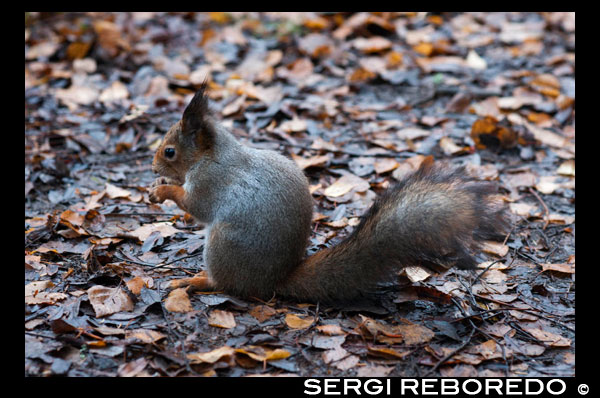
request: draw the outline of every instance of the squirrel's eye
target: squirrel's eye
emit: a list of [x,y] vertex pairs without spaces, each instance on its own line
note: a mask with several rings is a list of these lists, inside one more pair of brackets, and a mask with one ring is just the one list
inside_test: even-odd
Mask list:
[[170,158],[172,158],[175,154],[175,149],[173,148],[166,148],[164,151],[164,153],[165,157]]

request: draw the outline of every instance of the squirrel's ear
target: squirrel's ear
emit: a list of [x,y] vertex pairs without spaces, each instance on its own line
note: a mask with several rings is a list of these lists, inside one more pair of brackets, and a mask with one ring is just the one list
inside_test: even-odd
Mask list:
[[194,136],[198,145],[204,149],[209,149],[213,144],[215,131],[213,124],[211,111],[208,105],[208,98],[206,94],[207,85],[207,81],[204,81],[184,111],[182,118],[182,134]]
[[183,132],[192,134],[197,132],[204,133],[206,129],[212,126],[210,121],[211,113],[208,104],[208,98],[206,95],[207,83],[205,80],[202,84],[191,101],[183,112],[182,123]]

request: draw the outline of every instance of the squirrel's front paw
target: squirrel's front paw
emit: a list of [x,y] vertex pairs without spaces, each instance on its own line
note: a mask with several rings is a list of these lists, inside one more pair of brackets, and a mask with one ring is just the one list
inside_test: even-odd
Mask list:
[[160,185],[152,186],[149,190],[149,201],[152,203],[160,203],[164,202],[167,198],[165,194],[166,193],[164,189],[165,185]]
[[183,185],[178,180],[168,177],[167,177],[162,176],[155,179],[150,186],[152,188],[162,185]]

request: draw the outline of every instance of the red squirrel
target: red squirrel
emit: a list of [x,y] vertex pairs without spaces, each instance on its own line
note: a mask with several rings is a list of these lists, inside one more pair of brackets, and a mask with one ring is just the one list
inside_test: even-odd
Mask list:
[[204,290],[218,290],[242,297],[254,297],[268,300],[275,295],[311,302],[347,302],[371,293],[379,282],[390,280],[402,267],[415,265],[472,268],[477,264],[474,255],[484,240],[499,237],[508,228],[503,205],[493,199],[494,185],[468,176],[463,168],[424,162],[419,169],[388,189],[375,200],[351,235],[335,246],[324,249],[304,259],[311,228],[313,201],[305,175],[293,161],[273,151],[251,148],[240,144],[225,127],[219,124],[209,109],[205,84],[195,95],[183,113],[182,119],[170,128],[154,157],[152,170],[159,175],[150,188],[149,200],[158,204],[170,198],[182,209],[207,226],[204,258],[208,275],[172,281],[171,288],[188,284]]

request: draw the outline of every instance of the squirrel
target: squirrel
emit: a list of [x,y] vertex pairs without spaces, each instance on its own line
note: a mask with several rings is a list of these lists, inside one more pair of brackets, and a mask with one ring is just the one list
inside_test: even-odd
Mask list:
[[275,295],[310,302],[348,302],[371,294],[379,283],[388,281],[403,267],[416,265],[448,268],[454,266],[465,269],[473,268],[477,262],[473,256],[484,240],[501,238],[508,227],[504,206],[494,199],[495,186],[489,182],[478,181],[466,174],[464,167],[434,165],[431,157],[426,158],[419,169],[389,188],[377,198],[350,235],[337,245],[323,249],[304,259],[311,231],[313,201],[306,176],[293,161],[274,151],[248,147],[238,142],[230,132],[218,122],[209,107],[205,83],[198,90],[184,111],[181,119],[170,128],[154,156],[151,170],[160,175],[149,188],[149,201],[159,203],[169,199],[206,226],[206,241],[203,254],[207,272],[183,282],[171,281],[171,288],[188,284],[202,290],[217,290],[240,297],[252,297],[268,300]]

